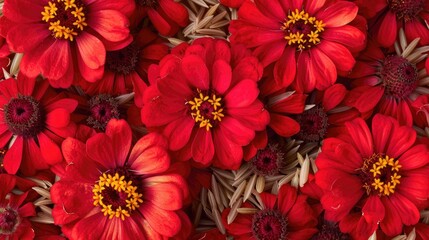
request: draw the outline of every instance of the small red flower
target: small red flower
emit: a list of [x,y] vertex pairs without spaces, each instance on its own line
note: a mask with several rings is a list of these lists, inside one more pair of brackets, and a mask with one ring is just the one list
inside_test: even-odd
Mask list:
[[283,185],[279,191],[278,196],[268,193],[261,193],[261,198],[265,208],[253,214],[238,214],[233,223],[228,224],[226,219],[231,208],[225,209],[222,214],[222,219],[228,233],[235,237],[235,239],[285,239],[296,240],[309,239],[318,231],[315,227],[317,222],[313,211],[306,201],[307,197],[303,195],[298,195],[296,189],[288,185]]
[[296,1],[282,1],[278,0],[268,1],[257,0],[253,1],[247,0],[241,6],[238,12],[238,20],[232,20],[229,29],[232,35],[230,39],[231,43],[240,43],[251,49],[265,67],[274,62],[274,79],[277,85],[287,86],[295,80],[294,87],[298,92],[309,92],[315,89],[323,90],[336,82],[337,72],[350,71],[356,61],[350,52],[362,49],[365,43],[365,35],[357,28],[350,25],[357,15],[358,8],[354,3],[343,1],[302,0]]
[[321,151],[316,160],[316,164],[319,170],[316,174],[316,182],[324,191],[321,202],[325,210],[325,219],[339,223],[341,231],[348,233],[355,239],[368,239],[379,226],[385,234],[392,237],[401,233],[404,225],[414,225],[419,221],[420,217],[419,209],[425,207],[428,196],[429,187],[426,183],[429,179],[428,173],[429,167],[429,153],[427,147],[423,144],[416,144],[416,132],[408,126],[400,126],[396,119],[378,114],[372,119],[372,133],[364,121],[359,118],[346,123],[346,131],[336,138],[325,139]]
[[397,119],[401,124],[411,126],[413,121],[411,106],[413,101],[420,95],[427,93],[429,86],[426,82],[428,75],[424,69],[423,61],[425,57],[424,52],[426,47],[416,48],[414,43],[419,42],[418,38],[412,43],[406,44],[405,33],[401,30],[399,36],[398,44],[400,42],[405,43],[403,49],[399,49],[395,52],[385,52],[373,41],[369,42],[366,50],[362,53],[349,77],[353,79],[352,83],[352,89],[344,103],[349,106],[354,107],[363,113],[375,110],[385,115],[391,116]]
[[257,82],[261,76],[259,62],[242,47],[229,47],[226,41],[207,38],[195,40],[192,46],[183,45],[176,48],[183,50],[183,56],[172,54],[165,57],[158,66],[153,65],[149,70],[149,81],[156,83],[146,90],[144,94],[142,114],[142,121],[148,127],[162,132],[169,140],[170,150],[177,151],[183,160],[193,159],[202,165],[206,166],[212,163],[217,167],[231,169],[239,168],[243,155],[242,146],[248,145],[254,137],[257,130],[264,130],[269,120],[269,114],[257,98],[259,93]]
[[391,47],[394,43],[399,29],[404,28],[407,39],[411,40],[417,38],[421,38],[421,44],[425,45],[429,43],[429,31],[425,22],[429,21],[429,0],[391,0],[387,1],[381,0],[376,0],[370,3],[366,1],[356,1],[357,5],[365,7],[362,10],[366,16],[373,16],[375,12],[377,14],[371,21],[373,26],[371,26],[370,31],[375,37],[378,43],[385,47]]
[[36,214],[34,206],[31,202],[23,203],[29,193],[25,193],[20,195],[16,195],[11,192],[14,187],[15,187],[16,179],[12,176],[4,174],[0,174],[0,182],[2,186],[0,189],[0,239],[33,239],[35,235],[30,222],[27,217],[35,216]]
[[189,195],[185,181],[178,174],[166,173],[170,165],[170,160],[167,150],[168,144],[162,136],[152,133],[143,137],[131,148],[132,131],[124,120],[117,120],[113,119],[107,124],[106,133],[99,133],[89,139],[84,143],[74,138],[67,138],[62,145],[62,151],[67,164],[66,171],[61,176],[61,180],[55,183],[51,190],[51,197],[54,204],[53,216],[56,224],[62,225],[63,234],[72,239],[159,239],[176,236],[183,226],[188,229],[189,221],[181,211],[183,199]]
[[3,163],[6,171],[11,174],[15,174],[19,170],[25,175],[33,175],[37,170],[46,169],[50,165],[56,164],[62,161],[62,156],[58,144],[65,138],[73,135],[75,130],[75,125],[70,119],[70,114],[76,109],[77,103],[74,99],[65,98],[63,94],[58,94],[51,88],[46,80],[37,80],[33,78],[27,78],[21,72],[17,79],[10,78],[0,82],[0,146],[5,152]]
[[1,31],[6,38],[11,49],[16,52],[24,53],[20,68],[23,73],[31,77],[35,77],[40,74],[49,79],[51,86],[65,88],[70,86],[75,78],[81,77],[90,82],[98,81],[103,76],[106,51],[120,49],[129,44],[132,38],[129,34],[127,17],[123,14],[129,14],[135,9],[132,0],[107,1],[97,0],[93,1],[85,0],[68,1],[64,0],[56,1],[34,0],[18,0],[16,1],[5,1],[3,8],[4,18]]

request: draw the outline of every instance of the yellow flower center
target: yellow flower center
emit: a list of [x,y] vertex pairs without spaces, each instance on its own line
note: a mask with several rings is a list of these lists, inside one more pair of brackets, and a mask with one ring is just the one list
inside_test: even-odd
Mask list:
[[100,206],[104,216],[108,216],[110,220],[114,217],[119,218],[125,221],[125,217],[130,217],[130,213],[134,210],[138,208],[143,201],[142,198],[142,194],[138,192],[138,187],[133,185],[133,181],[127,181],[125,176],[117,173],[113,175],[109,174],[103,173],[92,189],[93,193],[94,206]]
[[394,193],[396,188],[400,183],[401,176],[399,173],[401,166],[399,163],[399,161],[386,155],[385,157],[381,157],[377,155],[373,155],[373,157],[365,160],[364,165],[362,169],[367,175],[366,181],[365,181],[363,186],[366,190],[368,195],[372,192],[376,193],[382,196],[388,196]]
[[85,15],[86,11],[84,4],[79,0],[51,0],[44,8],[44,12],[41,12],[42,17],[42,21],[49,23],[49,29],[54,37],[71,41],[87,26]]
[[204,128],[208,131],[215,126],[216,122],[220,122],[224,116],[224,110],[222,107],[222,98],[218,97],[214,93],[208,94],[204,94],[201,90],[197,90],[198,92],[197,96],[195,96],[193,100],[185,102],[190,106],[191,115],[200,128]]
[[325,25],[322,20],[318,20],[314,17],[310,17],[309,14],[302,10],[295,9],[295,11],[291,11],[288,16],[281,28],[286,34],[284,38],[286,39],[289,46],[294,46],[301,51],[312,47],[320,43],[320,35],[324,30]]

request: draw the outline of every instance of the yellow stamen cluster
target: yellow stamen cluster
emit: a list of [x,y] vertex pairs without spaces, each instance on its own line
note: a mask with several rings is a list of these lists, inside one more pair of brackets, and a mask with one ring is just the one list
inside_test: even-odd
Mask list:
[[[143,201],[142,198],[142,194],[138,193],[137,187],[132,184],[132,181],[126,181],[125,176],[121,176],[117,173],[113,175],[104,173],[99,177],[99,181],[97,181],[93,188],[93,204],[96,206],[100,206],[104,215],[109,217],[111,220],[113,217],[120,218],[125,221],[125,217],[129,217],[131,211],[137,209]],[[115,191],[118,193],[122,193],[126,194],[127,198],[125,201],[125,206],[120,206],[115,208],[110,204],[106,203],[102,193],[108,189],[109,187],[111,191]]]
[[[320,33],[324,31],[325,24],[320,20],[318,20],[314,17],[310,17],[308,13],[303,10],[300,11],[296,8],[294,12],[293,10],[288,16],[285,22],[281,28],[284,31],[288,34],[284,38],[288,41],[288,45],[296,45],[298,49],[302,51],[307,48],[311,48],[311,47],[320,43]],[[309,25],[310,33],[304,33],[298,30],[294,29],[294,27],[299,24],[302,25]]]
[[[373,182],[371,185],[374,190],[378,190],[380,194],[387,196],[395,192],[395,188],[400,182],[401,175],[398,174],[399,170],[401,167],[398,160],[395,161],[394,158],[390,158],[386,155],[384,158],[380,157],[377,162],[373,163],[370,171],[373,175]],[[385,170],[390,171],[390,179],[386,179],[385,181],[382,181],[381,177]]]
[[[85,15],[83,7],[76,4],[75,0],[53,0],[48,2],[48,5],[44,7],[44,11],[40,13],[42,16],[42,20],[50,24],[49,29],[52,33],[55,38],[64,38],[62,39],[73,41],[80,31],[83,31],[84,27],[87,26]],[[64,17],[69,14],[72,22],[72,26],[65,26]],[[59,11],[66,11],[62,14],[63,16],[59,16]],[[66,20],[70,22],[70,19]],[[63,19],[58,19],[61,17]]]
[[[203,94],[202,92],[198,90],[199,94],[192,100],[187,102],[191,107],[191,115],[197,124],[198,122],[200,128],[205,128],[208,132],[213,126],[213,121],[221,121],[224,116],[223,111],[225,110],[221,106],[221,98],[216,96],[216,94],[211,93],[211,98],[207,95]],[[211,116],[208,117],[203,114],[202,106],[209,104],[213,111],[210,112]]]

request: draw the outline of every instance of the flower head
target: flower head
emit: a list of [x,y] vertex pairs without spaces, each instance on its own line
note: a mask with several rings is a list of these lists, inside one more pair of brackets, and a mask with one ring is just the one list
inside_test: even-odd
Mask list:
[[68,138],[63,142],[62,149],[67,165],[60,181],[54,184],[51,190],[51,196],[55,206],[53,212],[55,223],[63,226],[62,230],[66,236],[75,239],[85,239],[89,236],[98,239],[107,239],[123,237],[127,239],[132,238],[171,237],[179,233],[181,226],[185,227],[187,222],[180,211],[183,200],[188,194],[186,184],[180,175],[166,173],[170,165],[170,159],[166,149],[168,144],[163,137],[157,134],[149,134],[140,139],[131,150],[131,129],[125,121],[112,119],[107,125],[106,132],[97,134],[89,138],[85,143],[73,138]]

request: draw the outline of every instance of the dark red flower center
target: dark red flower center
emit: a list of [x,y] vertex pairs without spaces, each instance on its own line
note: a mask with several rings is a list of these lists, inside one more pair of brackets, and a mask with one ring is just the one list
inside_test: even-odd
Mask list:
[[89,104],[91,115],[87,118],[87,123],[95,129],[104,130],[109,120],[114,118],[119,119],[120,114],[118,109],[119,105],[118,101],[114,98],[108,95],[101,94],[93,97],[89,100]]
[[93,205],[101,207],[101,212],[110,219],[114,217],[125,220],[125,217],[130,217],[130,213],[138,208],[143,201],[143,195],[139,184],[141,181],[139,177],[133,174],[126,168],[119,168],[109,172],[103,173],[92,189],[93,193]]
[[321,220],[323,221],[323,225],[319,228],[320,230],[316,235],[311,238],[311,240],[351,240],[351,239],[350,235],[341,232],[337,224],[330,222]]
[[399,99],[406,98],[414,91],[417,86],[418,75],[418,71],[415,64],[411,63],[406,59],[400,56],[395,55],[391,55],[386,57],[383,63],[382,68],[380,73],[383,84],[385,88],[385,94]]
[[290,46],[295,46],[299,50],[308,49],[320,43],[320,35],[324,30],[325,25],[322,20],[317,20],[316,18],[311,16],[303,10],[294,9],[296,11],[291,11],[288,15],[286,20],[281,28],[285,33],[285,38]]
[[400,183],[401,176],[400,173],[400,168],[402,167],[399,163],[399,161],[386,155],[378,153],[380,154],[374,154],[370,157],[365,159],[362,168],[357,169],[357,173],[363,183],[363,187],[366,191],[368,195],[375,194],[382,196],[388,196],[394,193],[396,188]]
[[86,19],[87,11],[86,7],[81,0],[52,0],[44,7],[44,11],[41,13],[43,21],[49,24],[49,29],[52,33],[55,38],[63,39],[73,41],[76,36],[87,26]]
[[136,0],[136,3],[140,5],[140,6],[147,7],[155,9],[159,6],[158,0]]
[[27,137],[32,137],[36,135],[43,129],[44,121],[39,104],[40,103],[30,96],[21,96],[11,99],[4,107],[4,117],[10,131],[17,135]]
[[6,208],[0,207],[0,236],[3,235],[7,235],[12,233],[15,232],[16,228],[19,223],[19,217],[18,213],[14,210],[10,208]]
[[139,59],[140,50],[134,42],[126,47],[120,50],[107,52],[106,59],[106,65],[107,69],[115,73],[127,75],[134,71]]
[[255,157],[253,157],[250,161],[252,168],[253,169],[255,173],[265,176],[270,176],[275,174],[278,173],[282,163],[284,153],[280,151],[280,150],[277,144],[270,144],[264,149],[258,150],[258,151]]
[[256,239],[261,240],[282,240],[286,239],[287,233],[287,218],[285,217],[277,210],[266,209],[258,212],[254,214],[252,222],[252,229],[253,235]]
[[328,126],[328,118],[327,114],[321,106],[316,106],[304,112],[296,117],[297,122],[300,124],[300,132],[297,134],[297,138],[307,142],[319,142],[323,140],[327,132]]
[[408,21],[415,19],[415,18],[423,9],[424,4],[424,0],[388,0],[389,6],[391,10],[395,13],[398,19],[402,19],[407,22]]
[[197,89],[195,95],[193,99],[186,102],[189,107],[189,112],[191,116],[195,121],[200,128],[204,128],[208,131],[213,127],[214,127],[221,121],[224,116],[223,102],[221,97],[219,97],[212,91],[202,91]]

